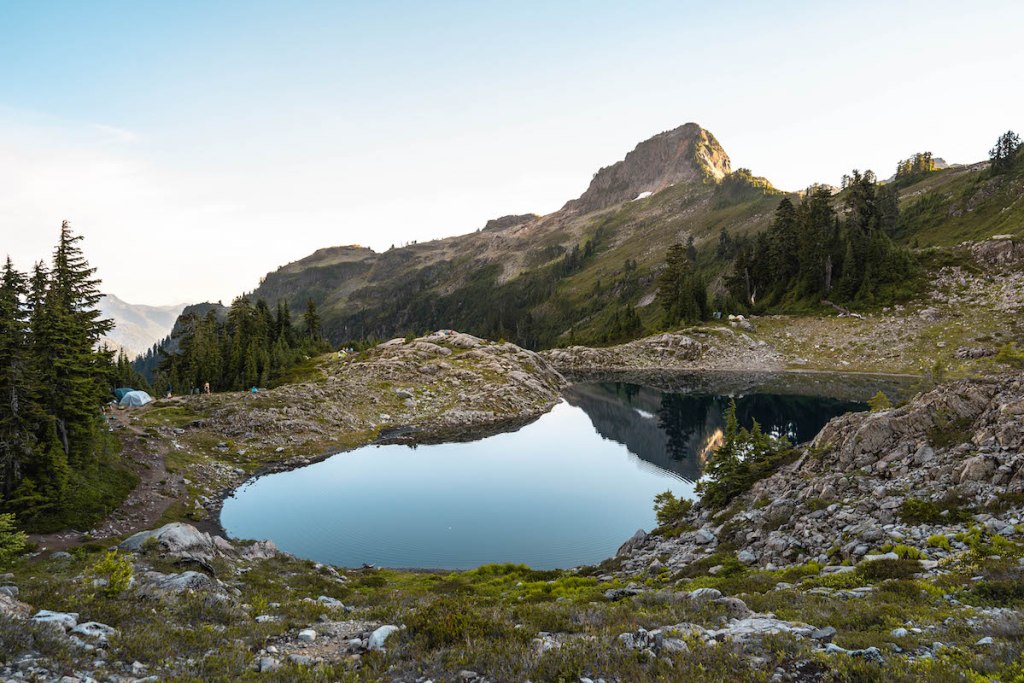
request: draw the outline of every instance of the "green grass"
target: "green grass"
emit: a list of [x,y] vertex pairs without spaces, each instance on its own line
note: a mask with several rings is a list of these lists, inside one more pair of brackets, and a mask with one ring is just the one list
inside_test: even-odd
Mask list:
[[1020,200],[1020,182],[1024,175],[1024,154],[1012,171],[994,178],[986,171],[969,172],[953,169],[949,169],[928,174],[919,182],[905,188],[902,193],[901,216],[898,237],[906,244],[918,243],[924,246],[952,246],[967,240],[979,240],[998,234],[1024,235],[1024,201]]
[[[22,560],[13,568],[24,600],[39,607],[80,612],[82,620],[96,620],[120,629],[110,645],[110,659],[145,663],[164,680],[372,681],[432,677],[436,680],[455,680],[460,670],[472,669],[494,680],[577,681],[580,676],[633,681],[708,680],[765,681],[776,666],[789,667],[798,659],[815,662],[835,680],[922,681],[971,680],[968,670],[1011,681],[1024,629],[1009,623],[992,631],[998,647],[974,650],[979,633],[965,625],[966,614],[942,598],[948,591],[976,605],[1020,605],[1020,584],[1012,580],[1013,560],[979,560],[977,564],[952,565],[940,582],[906,578],[903,561],[869,563],[873,570],[823,576],[814,562],[772,572],[742,567],[712,578],[696,569],[692,578],[650,583],[650,592],[611,603],[603,597],[604,590],[621,584],[559,570],[540,571],[521,565],[489,565],[465,572],[414,572],[387,570],[345,570],[346,582],[311,562],[283,557],[252,563],[241,572],[223,560],[215,562],[218,575],[241,593],[238,601],[208,601],[199,596],[156,602],[106,596],[82,578],[105,555],[101,545],[80,547],[69,560]],[[768,638],[758,661],[727,642],[711,648],[691,640],[689,652],[650,658],[615,644],[619,633],[689,622],[716,629],[727,614],[725,606],[679,599],[678,594],[704,584],[742,598],[754,611],[775,613],[779,618],[837,628],[835,642],[846,648],[879,647],[886,655],[885,664],[813,653],[812,644],[787,638]],[[257,675],[250,669],[257,651],[280,638],[323,619],[351,618],[406,626],[389,641],[387,653],[365,655],[359,663],[343,660],[309,670],[287,664],[278,672]],[[90,666],[90,658],[33,628],[14,628],[0,619],[0,652],[19,652],[32,646],[64,673]],[[912,624],[925,630],[897,640],[907,649],[940,640],[950,646],[940,659],[941,667],[892,655],[892,629]],[[873,584],[874,590],[858,598],[826,597],[805,592],[830,583],[837,589]],[[563,646],[539,655],[532,640],[541,632],[557,633]],[[356,610],[347,616],[305,599],[331,595]],[[177,570],[151,549],[143,559],[159,571]],[[273,613],[280,621],[256,624],[253,615]],[[730,552],[712,558],[716,564],[729,564]],[[778,591],[780,581],[798,584]]]

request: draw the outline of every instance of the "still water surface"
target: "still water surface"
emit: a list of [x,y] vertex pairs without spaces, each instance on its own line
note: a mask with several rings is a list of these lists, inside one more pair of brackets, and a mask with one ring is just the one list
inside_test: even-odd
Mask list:
[[[391,445],[363,447],[293,471],[268,475],[251,481],[224,502],[221,523],[232,538],[271,538],[280,548],[301,557],[342,566],[370,563],[380,566],[459,569],[499,562],[524,563],[536,568],[560,568],[595,563],[613,555],[619,545],[639,528],[651,529],[655,525],[652,498],[665,489],[692,499],[702,462],[720,434],[729,396],[704,389],[665,391],[625,382],[577,384],[551,412],[521,429],[472,442],[419,446]],[[767,429],[806,442],[832,417],[864,405],[858,401],[799,394],[766,393],[756,390],[735,397],[741,422],[748,426],[755,418]]]

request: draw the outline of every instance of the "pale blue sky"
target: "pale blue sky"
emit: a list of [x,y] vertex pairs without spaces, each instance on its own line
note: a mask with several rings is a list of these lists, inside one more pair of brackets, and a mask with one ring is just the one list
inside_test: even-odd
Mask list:
[[160,303],[228,298],[252,287],[266,271],[328,245],[359,243],[375,247],[472,231],[494,216],[530,211],[548,213],[584,190],[594,170],[624,156],[641,139],[692,120],[714,132],[734,160],[788,190],[838,179],[854,167],[889,175],[898,159],[926,149],[953,162],[980,161],[1001,131],[1024,128],[1024,96],[1018,82],[1024,61],[1024,2],[749,2],[204,2],[0,1],[0,243],[23,267],[48,252],[63,217],[86,236],[86,250],[109,290],[134,303]]

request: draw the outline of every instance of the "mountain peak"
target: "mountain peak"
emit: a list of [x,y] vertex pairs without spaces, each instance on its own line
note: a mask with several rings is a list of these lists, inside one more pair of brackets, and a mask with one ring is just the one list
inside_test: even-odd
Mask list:
[[633,200],[643,193],[654,193],[680,182],[703,181],[707,176],[719,180],[730,172],[730,159],[713,135],[699,125],[691,122],[672,130],[660,133],[640,143],[620,161],[597,172],[587,190],[577,199],[567,203],[564,209],[585,213]]

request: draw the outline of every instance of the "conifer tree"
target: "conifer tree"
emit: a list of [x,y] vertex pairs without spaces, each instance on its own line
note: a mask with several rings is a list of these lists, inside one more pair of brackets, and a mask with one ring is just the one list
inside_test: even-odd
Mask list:
[[1012,166],[1018,151],[1022,145],[1020,137],[1011,130],[1000,136],[995,145],[989,152],[990,160],[990,169],[993,174],[998,174],[1009,170]]
[[309,338],[314,341],[319,341],[323,338],[322,333],[322,324],[320,316],[315,303],[312,299],[308,299],[304,320],[306,329],[306,333]]
[[30,355],[28,319],[24,304],[28,291],[25,277],[16,270],[8,256],[0,281],[0,499],[9,497],[14,487],[20,480],[25,467],[34,457],[36,424],[32,392],[32,365]]
[[62,226],[39,319],[39,329],[33,331],[37,341],[37,352],[43,357],[41,384],[44,390],[43,404],[54,419],[57,435],[72,467],[85,468],[92,460],[100,414],[98,409],[107,393],[104,375],[110,366],[112,353],[97,348],[101,337],[112,329],[113,321],[102,319],[97,305],[101,297],[94,269],[89,266],[79,246],[82,237],[73,234],[66,220]]

